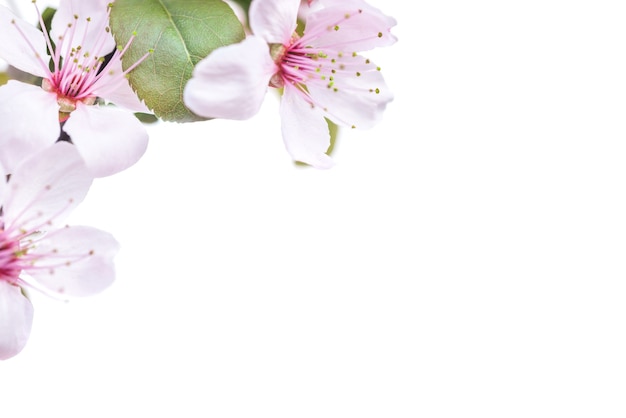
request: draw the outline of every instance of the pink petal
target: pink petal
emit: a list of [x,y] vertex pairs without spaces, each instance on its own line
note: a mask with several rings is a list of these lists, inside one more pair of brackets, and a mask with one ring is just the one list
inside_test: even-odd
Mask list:
[[250,36],[240,43],[219,48],[197,64],[191,77],[184,90],[184,102],[190,110],[200,116],[209,118],[246,119],[257,113],[263,101],[271,77],[277,69],[269,54],[268,46],[260,37]]
[[328,48],[349,53],[369,50],[374,48],[392,45],[398,40],[390,31],[397,23],[394,18],[384,15],[381,11],[359,0],[353,0],[343,3],[324,8],[308,15],[303,38],[307,38],[312,46],[323,48]]
[[41,77],[46,77],[49,73],[46,68],[49,57],[47,52],[45,40],[42,32],[23,20],[14,15],[11,11],[3,6],[0,6],[0,52],[0,58],[4,59],[11,65],[25,72]]
[[[104,30],[108,25],[108,9],[109,0],[61,0],[52,21],[50,32],[53,42],[58,43],[59,37],[63,36],[61,55],[65,56],[70,47],[74,48],[80,46],[83,52],[88,52],[92,55],[103,56],[113,51],[115,47],[115,42],[111,33]],[[74,36],[71,35],[73,31],[67,31],[68,23],[72,25]]]
[[25,158],[55,142],[58,138],[60,133],[58,114],[59,107],[54,94],[47,93],[38,87],[13,80],[0,87],[0,161],[10,174],[17,164]]
[[36,230],[62,225],[67,214],[84,199],[91,184],[92,179],[75,147],[65,141],[54,144],[25,160],[18,166],[12,174],[9,183],[9,188],[5,193],[5,199],[3,208],[5,221],[10,226],[27,231]]
[[312,106],[301,97],[293,87],[286,86],[281,100],[280,109],[282,132],[284,142],[287,150],[294,160],[306,163],[318,168],[330,168],[333,164],[332,160],[326,153],[330,145],[330,135],[327,124],[320,109]]
[[18,354],[24,347],[29,337],[31,330],[33,318],[33,308],[31,303],[22,293],[20,287],[11,284],[5,281],[0,280],[0,360],[5,360]]
[[111,285],[115,278],[115,272],[113,260],[119,249],[119,245],[110,233],[86,226],[75,226],[62,228],[49,233],[37,243],[36,249],[28,254],[32,256],[41,256],[27,272],[32,277],[41,285],[53,292],[73,296],[88,296],[99,292]]
[[133,114],[113,106],[91,106],[78,103],[76,109],[71,114],[64,127],[66,131],[79,151],[92,175],[96,177],[103,177],[117,173],[135,164],[147,150],[148,136],[146,129]]
[[259,36],[268,43],[284,44],[288,44],[296,28],[299,5],[299,1],[295,0],[254,0],[250,6],[249,12],[250,22],[250,27],[254,35]]
[[[327,117],[339,124],[359,128],[368,128],[380,121],[387,104],[393,100],[393,95],[387,86],[381,73],[374,64],[361,69],[360,76],[352,75],[348,77],[344,74],[335,77],[333,89],[322,85],[312,83],[308,85],[309,93],[316,103],[328,112]],[[365,58],[358,56],[349,58],[365,62]],[[350,64],[346,63],[346,67],[350,68]]]
[[95,83],[93,91],[95,95],[119,106],[135,112],[152,113],[147,107],[138,97],[131,87],[126,77],[119,77],[123,72],[122,64],[120,60],[112,60],[108,65],[102,77]]
[[97,92],[95,92],[98,96],[104,99],[108,102],[113,103],[118,106],[133,112],[152,113],[152,111],[146,106],[144,102],[139,99],[128,83],[128,82],[125,78],[124,81],[117,89],[101,95]]

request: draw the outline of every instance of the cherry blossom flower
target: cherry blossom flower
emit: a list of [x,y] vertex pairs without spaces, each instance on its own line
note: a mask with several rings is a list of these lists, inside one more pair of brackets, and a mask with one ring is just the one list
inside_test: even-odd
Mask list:
[[280,108],[283,139],[287,150],[294,159],[321,168],[332,167],[332,160],[326,153],[330,144],[330,137],[325,117],[340,125],[361,128],[370,127],[380,119],[387,103],[393,98],[384,81],[378,66],[357,52],[392,44],[397,40],[389,31],[397,22],[361,0],[332,1],[324,0],[323,6],[308,14],[303,35],[299,36],[296,31],[300,0],[253,0],[249,10],[250,26],[253,34],[240,43],[219,48],[197,64],[184,92],[184,101],[191,111],[203,117],[237,119],[246,119],[257,113],[265,96],[268,86],[283,89]]
[[[125,75],[138,64],[122,70],[121,58],[132,40],[122,49],[116,47],[108,26],[109,0],[62,0],[52,20],[49,37],[38,9],[42,31],[19,18],[8,9],[0,5],[0,57],[16,68],[42,79],[41,87],[12,80],[0,88],[0,161],[8,172],[12,172],[15,165],[31,154],[50,145],[60,138],[62,128],[80,152],[92,173],[97,177],[110,175],[127,168],[136,162],[146,150],[148,138],[145,128],[129,110],[137,112],[149,112],[130,87]],[[96,105],[103,99],[119,106]]]
[[[24,294],[23,289],[32,288],[54,296],[87,296],[101,291],[112,283],[115,277],[113,259],[118,250],[118,244],[110,234],[87,226],[61,227],[66,216],[85,196],[93,179],[76,147],[64,142],[58,142],[25,159],[15,167],[7,183],[0,180],[0,359],[7,359],[19,353],[26,343],[30,333],[33,316],[33,308],[30,301]],[[6,176],[4,170],[0,167],[2,179]]]

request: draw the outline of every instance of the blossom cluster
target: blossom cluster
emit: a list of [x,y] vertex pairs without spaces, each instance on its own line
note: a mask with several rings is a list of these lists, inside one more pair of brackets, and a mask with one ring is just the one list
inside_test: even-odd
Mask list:
[[[130,167],[142,157],[148,145],[148,133],[136,113],[158,113],[149,102],[143,85],[132,82],[133,71],[149,66],[156,75],[162,70],[148,47],[128,63],[129,49],[141,38],[141,25],[120,45],[111,28],[111,11],[124,0],[61,0],[50,22],[45,19],[34,0],[39,19],[34,25],[20,18],[16,13],[0,5],[0,57],[20,73],[31,75],[24,80],[12,79],[0,87],[0,273],[0,360],[12,357],[23,349],[30,333],[34,312],[26,290],[64,297],[92,295],[106,288],[115,280],[114,258],[119,245],[109,233],[87,226],[69,227],[62,224],[69,212],[84,199],[94,179],[115,174]],[[257,113],[269,89],[275,89],[281,96],[280,112],[283,142],[292,159],[319,168],[331,168],[329,123],[352,128],[368,128],[380,120],[387,104],[393,99],[379,68],[360,52],[392,44],[397,40],[390,31],[397,21],[361,0],[252,0],[245,14],[245,39],[218,47],[197,62],[180,92],[180,101],[198,118],[248,119]]]

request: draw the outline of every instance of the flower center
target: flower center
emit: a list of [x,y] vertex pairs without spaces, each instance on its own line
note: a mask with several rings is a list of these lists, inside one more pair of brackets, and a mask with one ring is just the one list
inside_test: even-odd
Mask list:
[[48,71],[49,75],[42,82],[42,87],[45,91],[56,94],[59,107],[59,118],[61,122],[66,120],[79,102],[91,105],[95,103],[97,98],[95,88],[102,72],[111,61],[107,62],[104,57],[108,54],[113,54],[114,45],[108,24],[108,17],[110,13],[110,6],[106,12],[106,19],[98,19],[94,20],[90,17],[85,18],[75,14],[66,25],[62,33],[57,36],[53,43],[37,6],[35,6],[39,15],[40,24],[50,52],[53,65],[52,71]]
[[17,283],[21,270],[19,262],[20,250],[19,243],[10,237],[4,229],[0,229],[0,280],[6,281],[13,284]]
[[280,70],[277,73],[273,74],[269,82],[270,87],[278,88],[282,88],[284,85],[284,81],[282,75],[282,62],[284,58],[287,51],[288,46],[281,44],[270,44],[270,55],[273,60],[278,66]]
[[279,68],[278,72],[271,77],[269,84],[271,87],[280,88],[284,87],[285,83],[288,83],[296,85],[301,84],[304,80],[303,74],[298,74],[298,70],[301,66],[308,67],[310,58],[306,53],[301,53],[300,51],[294,50],[294,46],[298,45],[300,39],[300,35],[294,32],[288,44],[270,44],[270,55]]
[[[70,93],[61,91],[58,86],[48,79],[43,79],[42,84],[42,89],[57,95],[57,102],[60,107],[59,112],[62,114],[68,114],[76,109],[76,103],[80,101],[88,105],[93,105],[96,101],[96,96],[93,95],[82,98],[78,98]],[[76,88],[80,85],[74,82],[73,86]],[[83,78],[80,75],[79,78]]]
[[[108,24],[111,8],[111,4],[95,18],[72,15],[61,33],[55,33],[54,43],[35,0],[32,1],[35,7],[50,56],[50,62],[46,62],[37,52],[35,48],[29,43],[46,75],[43,79],[41,87],[45,91],[56,95],[59,108],[59,121],[62,122],[68,119],[71,112],[75,110],[79,102],[89,105],[95,104],[102,91],[114,91],[122,82],[126,82],[126,75],[150,55],[152,49],[126,70],[122,70],[121,59],[135,38],[134,33],[123,48],[116,46]],[[16,24],[17,31],[28,41]]]

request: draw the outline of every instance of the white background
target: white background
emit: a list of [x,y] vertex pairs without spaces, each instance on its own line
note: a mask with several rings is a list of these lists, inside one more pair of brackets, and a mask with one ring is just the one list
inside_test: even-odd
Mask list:
[[378,127],[367,131],[342,131],[333,170],[321,171],[293,166],[282,145],[276,99],[270,95],[259,115],[247,122],[211,121],[191,125],[161,124],[150,127],[151,141],[145,157],[131,169],[110,178],[97,180],[72,221],[111,231],[121,243],[116,284],[98,296],[64,303],[34,293],[35,320],[30,341],[20,356],[0,364],[0,416],[5,417],[329,417],[622,417],[626,415],[625,261],[626,243],[626,28],[622,1],[369,1],[398,20],[396,46],[365,54],[378,63],[396,96]]

